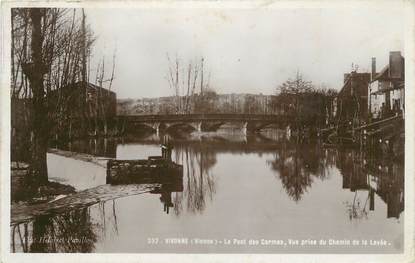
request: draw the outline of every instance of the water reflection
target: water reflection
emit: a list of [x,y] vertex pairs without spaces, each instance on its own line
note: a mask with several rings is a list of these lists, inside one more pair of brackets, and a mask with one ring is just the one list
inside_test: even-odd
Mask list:
[[73,252],[84,253],[93,252],[97,239],[96,234],[93,229],[89,208],[84,208],[71,211],[61,215],[52,216],[48,215],[44,216],[38,216],[33,222],[12,226],[12,252],[30,252],[35,253],[54,252],[75,253]]
[[[180,215],[185,210],[192,213],[202,213],[207,201],[212,201],[214,196],[217,177],[211,171],[217,161],[217,154],[228,152],[236,153],[249,152],[257,152],[260,156],[264,153],[273,153],[275,159],[266,161],[267,165],[273,170],[275,175],[281,182],[288,196],[296,203],[300,201],[316,179],[323,181],[329,178],[333,169],[338,169],[342,175],[343,188],[356,193],[353,199],[344,202],[350,219],[355,219],[367,217],[367,206],[370,205],[370,211],[374,211],[374,194],[378,195],[388,206],[387,218],[398,218],[404,208],[404,194],[403,190],[404,164],[396,160],[376,158],[367,153],[354,149],[324,149],[317,143],[299,144],[295,138],[291,138],[286,130],[278,130],[268,129],[254,136],[232,132],[233,133],[201,133],[187,137],[186,139],[169,136],[174,145],[175,162],[183,164],[184,172],[184,191],[173,195],[173,208],[176,215]],[[159,135],[153,134],[140,140],[128,138],[122,142],[126,143],[144,143],[159,144],[162,140]],[[367,193],[364,200],[358,195],[359,191]]]
[[170,208],[175,207],[172,201],[172,193],[174,192],[176,193],[181,192],[183,191],[183,187],[177,188],[174,187],[174,185],[163,185],[163,186],[152,191],[149,193],[156,194],[160,194],[160,200],[163,205],[163,211],[167,213],[165,214],[169,214],[169,212]]
[[[404,162],[392,159],[379,158],[355,149],[326,149],[317,143],[298,144],[282,131],[274,132],[268,131],[253,136],[249,135],[198,134],[186,137],[170,137],[173,148],[172,160],[183,166],[183,177],[179,183],[163,182],[148,193],[138,196],[129,196],[104,202],[60,215],[39,217],[30,222],[12,226],[12,252],[107,252],[126,247],[127,252],[155,252],[143,242],[138,246],[128,245],[154,234],[169,237],[178,233],[202,238],[209,235],[209,231],[200,227],[202,222],[214,225],[218,228],[217,236],[246,235],[245,238],[261,236],[294,238],[298,236],[309,238],[320,234],[340,239],[346,236],[367,238],[388,236],[397,240],[402,237],[403,225],[399,225],[404,209]],[[159,153],[160,136],[152,135],[148,137],[107,140],[107,149],[99,150],[102,143],[92,144],[92,149],[79,142],[73,144],[84,152],[100,155],[112,156],[122,159],[126,157],[134,159],[140,154],[147,156]],[[64,240],[61,242],[38,242],[42,240]],[[351,221],[363,227],[347,225]],[[87,240],[82,244],[69,240]],[[398,251],[402,248],[398,246],[389,250]],[[305,219],[311,212],[314,219]],[[171,251],[164,246],[160,252]],[[247,251],[245,246],[236,251]],[[265,247],[263,252],[267,252],[270,248]]]
[[311,187],[314,178],[318,178],[322,180],[326,179],[329,175],[329,170],[333,164],[331,159],[325,157],[329,155],[328,152],[323,150],[315,144],[311,145],[298,144],[294,142],[287,141],[283,141],[278,149],[276,149],[275,158],[272,162],[268,162],[272,170],[274,170],[281,181],[287,193],[295,202],[299,202],[304,194],[306,193],[308,188]]
[[[347,203],[350,219],[363,218],[367,216],[367,205],[369,205],[369,210],[372,211],[375,209],[374,196],[375,192],[387,205],[387,218],[399,218],[401,213],[404,209],[404,166],[403,161],[399,162],[384,158],[380,159],[370,158],[367,153],[344,149],[343,151],[338,151],[336,164],[343,176],[343,189],[349,189],[356,194],[353,201]],[[367,197],[363,200],[358,199],[358,192],[365,192]]]
[[185,178],[184,183],[185,185],[183,194],[176,194],[174,200],[174,211],[176,215],[180,215],[185,207],[187,212],[195,213],[197,212],[202,213],[206,205],[206,201],[208,200],[212,201],[215,190],[215,181],[216,179],[214,175],[211,171],[211,169],[216,163],[216,153],[208,149],[203,149],[203,145],[199,145],[199,147],[191,147],[188,145],[175,145],[174,149],[176,162],[183,163],[184,175]]
[[103,157],[116,158],[116,151],[118,143],[123,140],[112,138],[113,139],[107,138],[92,138],[94,139],[82,140],[77,140],[69,142],[60,141],[51,143],[51,147],[63,150],[69,151],[89,154]]

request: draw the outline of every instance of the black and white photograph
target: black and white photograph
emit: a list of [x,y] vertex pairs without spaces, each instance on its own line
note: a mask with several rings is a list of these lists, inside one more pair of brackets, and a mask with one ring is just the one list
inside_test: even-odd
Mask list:
[[[414,1],[336,1],[326,5],[311,1],[239,2],[135,2],[97,1],[96,5],[83,0],[75,4],[41,3],[2,4],[1,88],[2,212],[2,262],[15,262],[12,258],[34,253],[65,255],[64,259],[71,263],[71,253],[118,255],[134,254],[159,255],[238,255],[242,258],[252,255],[336,255],[355,255],[354,260],[371,255],[365,262],[410,262],[414,259],[413,236],[413,142],[411,138],[413,111],[414,51]],[[344,257],[343,262],[359,262]]]

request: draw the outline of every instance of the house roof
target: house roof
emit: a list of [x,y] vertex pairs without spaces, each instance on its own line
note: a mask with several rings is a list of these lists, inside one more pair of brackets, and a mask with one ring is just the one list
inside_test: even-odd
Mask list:
[[348,76],[348,77],[345,82],[343,86],[340,91],[339,90],[338,96],[342,96],[345,91],[347,87],[350,83],[351,76]]
[[389,65],[386,65],[378,74],[377,73],[375,77],[372,81],[372,82],[380,79],[388,79],[389,77]]
[[[377,80],[396,80],[396,78],[391,78],[390,75],[390,64],[387,64],[375,77],[371,82],[373,82]],[[403,61],[404,63],[404,59],[403,57]]]
[[[114,93],[115,95],[115,92],[100,86],[93,84],[89,82],[87,83],[88,87],[89,88],[97,90],[104,90],[105,92]],[[83,82],[84,81],[79,81],[75,83],[74,82],[74,86],[80,86]]]

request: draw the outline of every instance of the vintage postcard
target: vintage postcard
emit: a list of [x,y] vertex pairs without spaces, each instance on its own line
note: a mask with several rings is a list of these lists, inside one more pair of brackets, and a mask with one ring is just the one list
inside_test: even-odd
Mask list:
[[34,2],[3,1],[1,9],[1,262],[111,261],[152,262],[414,262],[414,178],[413,153],[414,113],[415,1],[256,1],[250,2],[212,1],[124,1]]

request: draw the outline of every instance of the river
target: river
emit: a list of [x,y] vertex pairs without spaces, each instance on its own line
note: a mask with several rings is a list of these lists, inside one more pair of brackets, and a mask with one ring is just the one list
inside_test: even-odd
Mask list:
[[[404,164],[387,158],[369,158],[367,154],[354,149],[323,148],[318,142],[295,143],[282,131],[271,130],[255,135],[247,135],[232,131],[175,136],[170,138],[173,147],[172,160],[183,166],[183,182],[167,191],[121,196],[115,193],[114,197],[90,206],[55,215],[40,216],[29,222],[12,226],[12,251],[17,252],[177,253],[403,253],[404,207]],[[112,140],[106,139],[75,142],[61,147],[67,150],[82,152],[119,159],[145,159],[149,156],[160,155],[160,137],[155,135]],[[49,179],[70,184],[80,191],[105,184],[106,169],[93,164],[49,154],[48,159]]]

